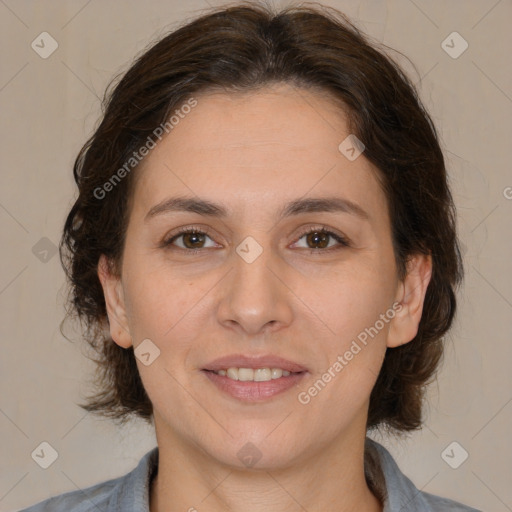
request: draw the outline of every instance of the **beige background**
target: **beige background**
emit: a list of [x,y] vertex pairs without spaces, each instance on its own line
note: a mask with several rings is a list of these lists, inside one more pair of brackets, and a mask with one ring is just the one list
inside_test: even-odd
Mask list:
[[[58,493],[82,488],[127,473],[155,443],[152,429],[136,423],[120,430],[105,420],[99,421],[76,406],[93,366],[81,354],[80,343],[66,341],[58,330],[63,314],[64,275],[57,256],[48,252],[46,264],[32,250],[44,236],[57,245],[64,218],[75,194],[71,171],[74,156],[91,132],[99,116],[99,100],[109,79],[127,67],[135,55],[178,22],[220,2],[164,0],[141,1],[1,1],[0,8],[1,31],[0,118],[1,161],[0,216],[2,256],[0,275],[1,388],[0,411],[0,511],[13,511]],[[460,234],[464,244],[467,277],[460,295],[459,315],[450,340],[438,384],[431,386],[428,423],[422,431],[403,440],[383,439],[416,486],[426,491],[450,497],[487,511],[512,511],[511,461],[512,377],[511,367],[512,297],[512,238],[511,233],[512,197],[511,150],[512,76],[510,68],[512,0],[448,1],[395,0],[391,1],[332,0],[326,3],[346,12],[362,28],[378,40],[406,54],[416,65],[419,75],[406,63],[415,80],[440,132],[460,217]],[[44,440],[58,451],[58,459],[45,471],[32,460],[31,453]],[[469,457],[457,470],[447,466],[440,453],[455,440],[469,453]],[[42,31],[50,33],[60,46],[48,59],[42,59],[30,46]],[[451,58],[440,45],[451,32],[458,31],[470,46],[458,59]]]

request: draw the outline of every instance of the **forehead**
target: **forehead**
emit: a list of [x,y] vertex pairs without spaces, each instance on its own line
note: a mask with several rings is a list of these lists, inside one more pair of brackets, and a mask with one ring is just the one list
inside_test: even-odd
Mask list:
[[209,93],[196,96],[197,104],[148,155],[138,170],[139,176],[135,192],[135,206],[147,211],[156,203],[177,192],[195,196],[214,198],[216,203],[230,201],[233,211],[249,207],[267,208],[307,195],[321,196],[335,193],[366,204],[369,210],[386,209],[386,201],[375,175],[377,170],[362,156],[353,161],[348,160],[339,150],[340,143],[349,135],[345,114],[330,96],[317,90],[307,90],[283,84],[256,91],[230,94],[224,93]]

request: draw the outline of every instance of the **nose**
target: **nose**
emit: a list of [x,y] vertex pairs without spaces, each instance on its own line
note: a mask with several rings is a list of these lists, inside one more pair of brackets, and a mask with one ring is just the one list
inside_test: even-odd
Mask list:
[[221,297],[217,312],[219,322],[230,328],[239,330],[240,334],[251,335],[264,334],[268,331],[275,331],[291,324],[293,313],[292,304],[293,294],[286,282],[287,273],[284,263],[271,255],[269,250],[264,250],[256,260],[249,262],[234,252],[233,257],[233,268],[222,282]]

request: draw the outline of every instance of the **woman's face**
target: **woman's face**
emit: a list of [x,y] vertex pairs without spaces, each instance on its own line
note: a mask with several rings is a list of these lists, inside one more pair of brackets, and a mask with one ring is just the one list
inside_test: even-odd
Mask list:
[[412,310],[406,302],[407,287],[397,278],[386,199],[370,162],[342,143],[349,134],[342,114],[325,95],[281,85],[241,95],[213,94],[196,96],[196,105],[149,154],[139,172],[127,232],[120,279],[100,273],[105,290],[113,339],[123,347],[135,346],[141,379],[153,406],[159,443],[168,442],[237,467],[259,458],[258,467],[276,468],[303,461],[342,440],[364,435],[369,398],[387,347],[410,341],[415,334],[422,303],[421,279],[411,283]]

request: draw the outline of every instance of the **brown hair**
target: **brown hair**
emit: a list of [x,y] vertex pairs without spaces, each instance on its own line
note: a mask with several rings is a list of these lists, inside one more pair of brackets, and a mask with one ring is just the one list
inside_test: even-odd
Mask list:
[[433,270],[417,335],[410,343],[388,350],[370,400],[368,427],[387,426],[399,431],[413,430],[421,425],[423,396],[426,384],[433,378],[442,354],[442,338],[451,326],[456,307],[455,288],[462,278],[463,270],[455,229],[455,211],[447,180],[445,167],[435,128],[413,85],[394,61],[376,48],[345,16],[334,9],[319,6],[290,7],[275,13],[271,8],[251,2],[213,10],[167,35],[139,57],[118,83],[106,91],[101,124],[77,156],[73,172],[80,193],[66,220],[60,246],[61,260],[71,285],[69,298],[70,312],[76,313],[84,326],[84,337],[98,354],[97,394],[89,397],[83,408],[122,421],[134,414],[151,421],[152,406],[140,379],[133,350],[120,348],[107,334],[105,300],[96,269],[101,254],[107,255],[114,272],[119,272],[136,171],[125,173],[106,194],[98,192],[170,116],[194,94],[214,89],[229,91],[251,91],[272,83],[284,82],[303,87],[320,89],[341,102],[348,117],[350,130],[366,145],[364,156],[378,168],[380,180],[387,197],[392,228],[393,244],[399,277],[405,277],[407,259],[415,253],[432,254]]

